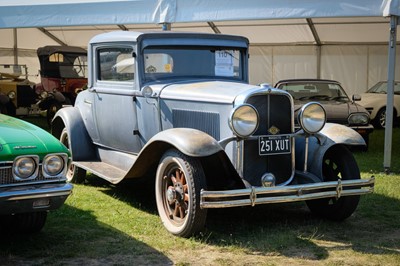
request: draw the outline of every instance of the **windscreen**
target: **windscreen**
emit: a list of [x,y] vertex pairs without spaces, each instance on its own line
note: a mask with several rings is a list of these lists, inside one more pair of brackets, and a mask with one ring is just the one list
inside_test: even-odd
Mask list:
[[333,100],[340,101],[350,101],[350,100],[340,85],[335,83],[319,82],[297,82],[293,83],[286,83],[279,85],[279,88],[284,90],[290,93],[295,100],[305,101],[310,100],[324,100],[329,101]]
[[198,47],[185,46],[181,47],[170,48],[162,47],[147,47],[144,51],[144,71],[145,81],[148,81],[171,78],[212,78],[236,80],[243,80],[243,56],[244,50],[232,48]]

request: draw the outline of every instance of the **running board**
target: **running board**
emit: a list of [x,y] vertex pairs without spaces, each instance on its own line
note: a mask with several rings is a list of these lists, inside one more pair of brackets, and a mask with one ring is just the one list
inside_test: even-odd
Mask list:
[[110,164],[104,163],[106,162],[97,161],[93,162],[93,161],[88,162],[82,161],[74,161],[73,164],[78,167],[86,170],[97,176],[106,180],[110,182],[111,183],[116,184],[123,180],[128,172],[121,169]]

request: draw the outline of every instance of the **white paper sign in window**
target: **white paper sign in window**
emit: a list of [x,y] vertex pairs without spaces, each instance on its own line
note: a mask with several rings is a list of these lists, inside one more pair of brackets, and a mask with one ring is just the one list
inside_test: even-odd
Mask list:
[[233,51],[226,50],[222,50],[220,51],[216,51],[215,54],[215,75],[218,76],[230,76],[228,77],[234,76],[233,57]]

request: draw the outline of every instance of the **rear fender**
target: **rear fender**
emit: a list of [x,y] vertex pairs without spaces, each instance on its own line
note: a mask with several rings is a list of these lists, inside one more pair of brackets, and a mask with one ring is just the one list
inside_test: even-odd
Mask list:
[[93,144],[85,126],[78,108],[74,107],[66,107],[62,108],[57,112],[52,121],[51,131],[54,136],[59,139],[61,135],[62,130],[66,127],[68,133],[70,149],[72,156],[73,161],[79,161],[92,160],[95,156],[95,150]]
[[[322,172],[323,159],[326,152],[335,145],[347,146],[362,145],[366,145],[364,140],[360,134],[348,127],[339,124],[327,123],[323,129],[318,134],[309,137],[309,142],[307,164],[307,170],[315,175],[322,180],[323,175]],[[296,146],[296,169],[300,171],[304,171],[305,147],[305,137],[296,138],[295,148]]]

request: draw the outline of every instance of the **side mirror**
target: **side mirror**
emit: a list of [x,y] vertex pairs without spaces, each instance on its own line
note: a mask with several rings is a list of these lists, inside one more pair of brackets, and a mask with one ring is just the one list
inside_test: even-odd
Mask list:
[[361,101],[361,95],[357,94],[354,94],[352,97],[353,102],[360,101]]

